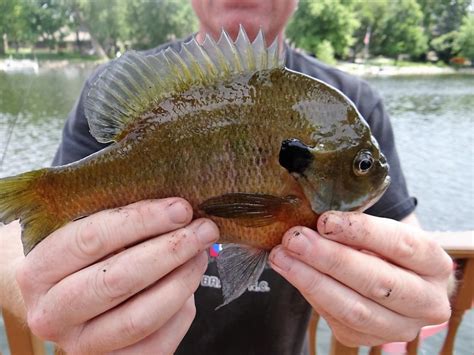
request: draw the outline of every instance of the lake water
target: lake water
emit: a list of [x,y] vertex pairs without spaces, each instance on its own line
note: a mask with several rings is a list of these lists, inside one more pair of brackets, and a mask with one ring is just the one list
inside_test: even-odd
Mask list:
[[[419,204],[416,212],[425,228],[432,230],[457,230],[474,229],[474,166],[473,162],[474,144],[474,76],[449,75],[439,76],[385,78],[370,78],[370,83],[381,92],[392,118],[398,150],[409,186],[410,193],[418,198]],[[86,77],[90,74],[91,68],[68,67],[60,70],[42,70],[38,75],[24,74],[7,74],[0,72],[0,157],[7,148],[4,164],[0,169],[0,177],[49,165],[60,140],[62,126],[68,113],[75,101]],[[456,346],[456,354],[472,354],[474,329],[473,312],[469,311],[460,329]],[[442,341],[444,333],[431,337],[422,348],[424,353],[432,354]],[[4,335],[0,331],[0,351],[7,353]],[[16,119],[16,123],[12,132],[12,124]],[[321,346],[325,348],[327,343],[323,342]],[[323,326],[322,332],[328,329]]]

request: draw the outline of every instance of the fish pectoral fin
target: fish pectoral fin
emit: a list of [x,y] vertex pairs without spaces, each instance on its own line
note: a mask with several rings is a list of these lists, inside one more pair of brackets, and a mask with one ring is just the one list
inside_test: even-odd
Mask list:
[[271,195],[263,194],[233,193],[211,198],[200,204],[198,208],[209,215],[223,218],[234,219],[236,223],[249,227],[262,227],[283,219],[292,213],[294,208],[298,205],[300,200],[293,196],[280,197]]
[[217,258],[217,267],[222,286],[223,297],[224,301],[216,310],[236,299],[242,295],[248,287],[257,283],[260,276],[264,269],[269,253],[268,251],[246,246],[235,244],[224,244],[222,249]]

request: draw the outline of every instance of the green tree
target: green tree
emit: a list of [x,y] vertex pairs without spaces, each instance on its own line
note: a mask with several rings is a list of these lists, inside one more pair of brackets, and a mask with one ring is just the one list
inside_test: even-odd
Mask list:
[[456,50],[454,46],[454,42],[464,17],[466,16],[471,0],[418,0],[423,13],[423,24],[431,48],[436,52],[438,57],[447,63],[451,57],[455,55]]
[[66,34],[69,19],[67,15],[67,9],[61,0],[35,0],[37,1],[26,2],[25,0],[26,8],[25,13],[32,33],[36,36],[35,40],[38,38],[47,43],[50,50],[54,49]]
[[334,50],[335,55],[339,57],[343,57],[347,56],[350,46],[354,43],[353,31],[360,25],[353,10],[353,1],[347,0],[321,0],[315,1],[305,0],[301,0],[294,16],[287,29],[287,35],[296,45],[312,53],[316,53],[321,44],[325,40],[329,42]]
[[17,50],[22,42],[33,41],[35,36],[35,33],[30,25],[29,18],[33,4],[26,2],[15,0],[0,0],[0,54],[4,54],[9,42],[13,43]]
[[469,14],[464,17],[463,21],[456,39],[454,42],[454,48],[459,51],[461,55],[471,60],[471,62],[474,62],[474,14]]
[[131,44],[134,48],[141,49],[152,48],[171,39],[182,37],[191,33],[197,29],[197,20],[193,12],[189,0],[164,0],[151,2],[146,0],[128,1],[128,8],[127,21],[129,25]]
[[72,20],[72,25],[74,32],[80,28],[89,32],[92,44],[97,55],[100,57],[114,56],[119,49],[121,43],[127,40],[129,32],[129,26],[127,20],[127,0],[99,0],[95,1],[85,0],[66,0]]
[[386,15],[381,24],[381,32],[382,32],[379,50],[381,54],[392,57],[396,57],[401,54],[407,54],[413,57],[418,56],[426,51],[428,47],[427,39],[422,26],[423,15],[421,9],[416,0],[394,0],[389,3]]
[[360,26],[354,32],[355,41],[354,46],[354,53],[359,53],[365,48],[364,39],[369,32],[369,53],[380,53],[384,51],[381,48],[381,42],[384,37],[383,34],[383,22],[389,12],[389,0],[379,0],[375,1],[359,0],[354,3],[354,10],[360,22]]

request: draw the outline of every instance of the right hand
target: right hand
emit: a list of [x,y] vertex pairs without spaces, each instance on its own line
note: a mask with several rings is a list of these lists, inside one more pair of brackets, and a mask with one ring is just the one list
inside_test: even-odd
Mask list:
[[22,262],[18,269],[17,278],[26,305],[28,324],[32,331],[41,338],[53,341],[68,353],[173,353],[182,340],[195,316],[194,293],[207,266],[207,255],[205,251],[218,239],[218,228],[210,220],[200,219],[192,222],[192,207],[179,197],[160,200],[143,201],[113,210],[103,211],[68,224],[53,233],[34,248]]

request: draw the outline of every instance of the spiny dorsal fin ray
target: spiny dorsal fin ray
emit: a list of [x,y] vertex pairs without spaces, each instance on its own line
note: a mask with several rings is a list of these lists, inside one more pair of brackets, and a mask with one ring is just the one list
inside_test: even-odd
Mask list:
[[101,143],[119,140],[128,126],[135,120],[151,110],[156,105],[170,96],[184,92],[193,87],[206,86],[221,82],[229,82],[241,75],[251,74],[255,71],[283,67],[283,53],[279,50],[277,40],[270,46],[266,47],[262,31],[260,31],[254,41],[250,42],[247,35],[241,25],[237,39],[234,43],[224,30],[218,42],[207,36],[201,45],[194,38],[183,45],[179,53],[170,47],[153,55],[147,55],[131,50],[108,65],[104,71],[91,86],[84,105],[91,133]]

